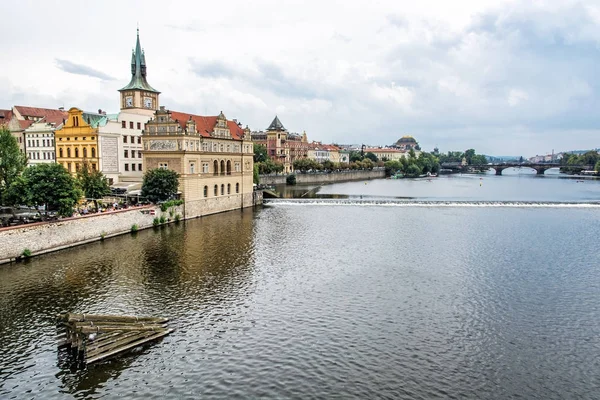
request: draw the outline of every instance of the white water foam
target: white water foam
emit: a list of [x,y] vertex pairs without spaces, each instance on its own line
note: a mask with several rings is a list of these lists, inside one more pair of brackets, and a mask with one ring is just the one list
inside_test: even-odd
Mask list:
[[516,201],[413,201],[391,200],[372,200],[350,199],[270,199],[264,201],[264,205],[305,206],[309,205],[328,206],[369,206],[392,207],[505,207],[528,208],[600,208],[600,202],[538,202]]

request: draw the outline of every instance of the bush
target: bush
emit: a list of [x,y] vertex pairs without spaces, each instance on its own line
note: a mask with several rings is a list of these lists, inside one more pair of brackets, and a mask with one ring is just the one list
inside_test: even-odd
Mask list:
[[153,220],[153,226],[155,226],[155,227],[159,225],[160,223],[158,216],[157,218],[156,216]]
[[289,185],[296,185],[296,176],[295,174],[291,174],[286,177],[286,184]]
[[162,212],[166,212],[169,207],[182,205],[183,204],[183,200],[170,200],[163,202],[160,206],[160,208]]
[[163,215],[161,215],[159,219],[160,223],[163,224],[166,222],[166,217]]
[[31,253],[30,249],[26,248],[25,248],[22,253],[22,257],[26,258],[31,257]]
[[100,236],[101,240],[104,240],[106,235],[106,232],[102,231],[104,232],[101,232]]
[[176,214],[175,217],[175,222],[178,223],[179,223],[181,219],[181,215],[180,214]]
[[133,224],[131,227],[131,231],[132,233],[137,232],[139,228],[137,224]]

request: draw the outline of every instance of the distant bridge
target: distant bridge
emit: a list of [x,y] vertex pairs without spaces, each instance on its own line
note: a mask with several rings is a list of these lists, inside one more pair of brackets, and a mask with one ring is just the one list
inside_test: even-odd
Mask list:
[[461,165],[461,163],[453,162],[448,163],[442,163],[441,168],[454,170],[458,172],[466,171],[470,169],[484,171],[482,170],[494,169],[496,175],[502,175],[502,171],[508,168],[530,168],[536,170],[537,175],[543,175],[548,169],[566,167],[574,169],[589,170],[595,167],[591,165],[562,165],[558,163],[495,163],[484,165]]

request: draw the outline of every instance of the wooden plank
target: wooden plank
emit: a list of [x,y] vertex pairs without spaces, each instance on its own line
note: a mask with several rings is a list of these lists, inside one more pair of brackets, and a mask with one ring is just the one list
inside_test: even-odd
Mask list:
[[126,322],[104,321],[82,321],[80,322],[74,322],[70,325],[76,328],[84,326],[148,326],[153,325],[162,326],[167,324],[160,322],[150,322],[146,321],[132,322]]
[[156,330],[165,329],[165,327],[154,325],[149,325],[145,326],[88,326],[78,327],[77,330],[78,333],[88,334],[95,333],[99,333],[115,331],[151,331]]
[[171,333],[174,329],[169,329],[162,332],[158,332],[151,336],[134,342],[122,347],[120,347],[107,353],[102,354],[95,357],[87,358],[85,362],[88,364],[102,360],[117,354],[136,347],[142,344],[158,339]]
[[123,316],[119,315],[105,315],[83,314],[69,314],[67,318],[68,322],[98,321],[130,322],[152,322],[163,323],[168,322],[168,318],[152,317]]
[[105,340],[98,342],[92,343],[87,346],[87,351],[94,351],[101,348],[104,348],[116,342],[126,338],[126,337],[138,335],[140,333],[135,331],[129,332],[124,332],[120,331],[118,332],[113,332],[110,337]]
[[115,349],[126,345],[131,342],[136,341],[154,334],[153,332],[137,332],[125,335],[118,340],[114,342],[87,352],[86,357],[93,357],[103,353],[109,352]]

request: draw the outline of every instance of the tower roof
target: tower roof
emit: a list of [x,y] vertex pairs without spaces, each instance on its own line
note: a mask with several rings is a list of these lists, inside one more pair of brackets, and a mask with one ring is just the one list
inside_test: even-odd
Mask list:
[[146,68],[145,55],[141,48],[139,36],[139,28],[137,31],[137,38],[135,51],[132,54],[131,66],[132,76],[130,83],[118,91],[138,89],[156,93],[161,93],[149,85],[146,79]]
[[286,130],[280,121],[277,116],[276,116],[270,125],[267,129],[269,131],[284,131]]

